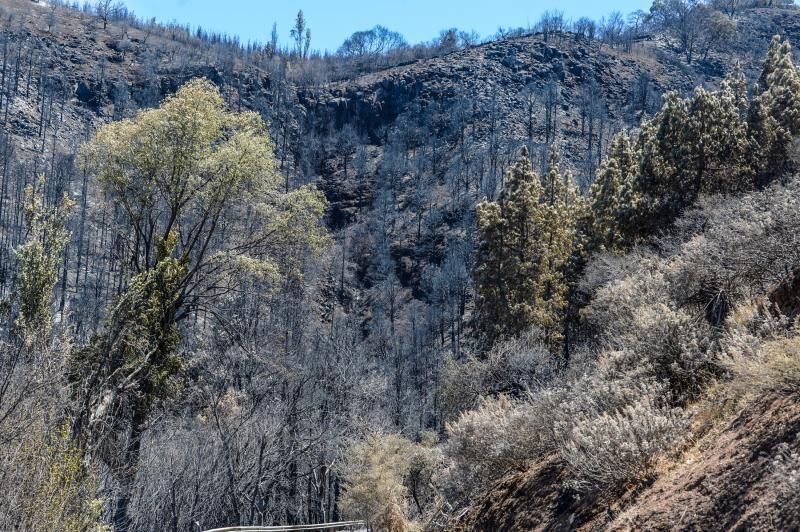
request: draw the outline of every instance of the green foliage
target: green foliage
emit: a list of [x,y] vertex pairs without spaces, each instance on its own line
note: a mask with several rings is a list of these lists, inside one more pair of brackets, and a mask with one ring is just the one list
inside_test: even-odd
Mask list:
[[[107,436],[94,430],[119,423],[122,419],[106,420],[127,403],[136,423],[141,423],[155,400],[168,395],[170,380],[181,366],[176,351],[180,337],[175,321],[180,295],[180,288],[188,269],[186,262],[173,257],[177,238],[174,234],[159,246],[159,259],[155,267],[133,277],[127,290],[110,309],[105,332],[94,338],[89,345],[72,353],[68,362],[68,378],[85,395],[84,400],[95,401],[91,419],[98,427],[90,427],[94,439]],[[83,418],[84,424],[91,421]]]
[[321,221],[327,206],[324,197],[313,186],[290,192],[280,193],[272,143],[262,118],[254,112],[228,112],[219,91],[208,80],[191,80],[158,108],[139,112],[135,118],[106,125],[80,151],[84,167],[95,172],[108,197],[117,204],[120,233],[128,236],[127,248],[135,273],[123,294],[109,307],[104,328],[88,345],[71,353],[68,362],[68,379],[76,403],[74,433],[90,455],[108,465],[118,485],[113,520],[116,527],[128,526],[127,508],[140,451],[142,434],[154,403],[173,394],[181,365],[179,321],[191,310],[205,309],[212,318],[220,315],[213,305],[223,305],[231,296],[257,286],[271,288],[287,278],[301,279],[309,255],[321,253],[330,241]]
[[[99,486],[94,474],[82,465],[82,451],[71,439],[67,425],[47,434],[37,422],[32,426],[17,450],[16,460],[5,464],[7,480],[15,480],[15,473],[22,473],[19,484],[14,485],[13,497],[18,499],[19,507],[15,525],[25,529],[50,530],[63,530],[69,532],[102,532],[109,529],[102,524],[103,501],[95,496]],[[25,471],[14,471],[15,467]]]
[[775,36],[769,49],[759,83],[748,105],[745,78],[738,63],[715,91],[697,88],[691,98],[685,99],[672,92],[666,94],[660,111],[641,126],[633,154],[622,137],[615,139],[590,191],[592,214],[592,245],[619,252],[634,243],[637,238],[655,233],[671,223],[703,193],[728,193],[748,190],[782,176],[791,169],[788,153],[792,135],[800,131],[800,78],[792,62],[790,45]]
[[630,246],[636,233],[635,218],[639,200],[636,182],[638,170],[638,160],[628,135],[623,132],[613,138],[609,147],[607,156],[598,171],[597,176],[589,191],[589,202],[592,215],[591,227],[593,247],[601,247],[615,251],[622,251]]
[[60,203],[49,207],[44,206],[44,179],[40,177],[34,185],[28,185],[25,190],[25,220],[28,237],[26,242],[16,250],[17,266],[14,300],[18,309],[15,325],[17,333],[27,347],[31,347],[37,342],[42,345],[48,340],[51,327],[51,308],[52,290],[57,281],[64,250],[69,240],[69,234],[65,226],[66,220],[75,205],[65,194]]
[[584,202],[576,190],[569,173],[561,174],[557,154],[552,154],[548,173],[540,180],[532,170],[527,151],[524,147],[520,159],[509,172],[505,188],[496,202],[483,202],[477,206],[478,250],[474,275],[477,287],[477,307],[479,332],[484,339],[491,343],[504,336],[513,336],[532,326],[537,326],[543,331],[547,342],[554,347],[561,338],[561,325],[566,304],[567,283],[564,276],[577,243],[577,221]]
[[788,130],[781,126],[776,118],[772,116],[765,96],[761,93],[758,84],[754,88],[747,116],[747,123],[750,159],[749,163],[756,178],[756,182],[761,185],[766,184],[771,177],[783,175],[790,167],[788,155],[788,150],[791,140],[791,136]]
[[759,83],[754,89],[752,98],[748,103],[745,78],[737,63],[716,92],[697,88],[691,98],[683,99],[673,92],[665,94],[660,112],[641,125],[635,148],[630,147],[625,134],[615,138],[590,190],[591,219],[590,242],[593,247],[619,252],[633,245],[638,238],[661,231],[698,200],[699,194],[740,192],[764,185],[792,170],[788,154],[792,136],[800,127],[800,78],[792,63],[790,45],[776,36],[770,46]]
[[662,109],[649,121],[643,124],[638,143],[640,156],[639,187],[642,196],[640,218],[646,222],[645,230],[652,230],[672,221],[703,192],[727,192],[746,189],[752,185],[752,176],[745,158],[747,143],[746,130],[740,118],[740,100],[733,85],[724,84],[720,90],[712,92],[697,87],[691,99],[681,99],[674,91],[665,95]]
[[650,120],[643,124],[638,139],[638,148],[640,160],[639,187],[642,193],[642,199],[639,204],[641,209],[640,218],[650,220],[655,224],[660,224],[664,216],[674,216],[686,202],[687,176],[683,167],[687,155],[686,128],[688,121],[688,101],[681,99],[675,92],[669,92],[664,96],[661,110]]
[[687,137],[690,149],[688,156],[688,170],[693,173],[695,194],[739,191],[749,188],[752,182],[745,156],[746,152],[746,131],[740,119],[740,102],[731,86],[725,84],[717,91],[711,92],[701,88],[697,88],[690,103]]
[[775,36],[772,40],[760,79],[765,90],[764,99],[770,114],[780,125],[793,135],[800,133],[800,75],[793,64],[791,47],[788,41],[781,42],[780,36]]
[[740,119],[746,115],[749,105],[747,80],[743,70],[739,61],[737,60],[720,85],[722,91],[729,91],[733,98],[735,104],[739,111]]
[[218,90],[208,80],[198,79],[189,82],[158,108],[139,112],[135,118],[106,125],[81,150],[84,167],[96,170],[100,182],[112,199],[118,203],[132,232],[130,245],[137,270],[152,268],[157,260],[156,244],[165,241],[173,231],[177,234],[177,252],[181,260],[192,262],[190,277],[204,276],[209,284],[232,275],[250,272],[259,277],[275,277],[285,265],[287,272],[297,273],[297,263],[289,261],[286,265],[278,260],[283,257],[297,257],[307,250],[319,252],[328,244],[327,234],[320,222],[326,207],[325,199],[314,187],[306,187],[288,194],[277,193],[279,178],[274,159],[273,146],[262,118],[254,112],[228,112]]
[[111,415],[120,404],[137,405],[128,411],[135,425],[142,422],[154,401],[168,394],[170,381],[180,366],[176,351],[180,339],[177,327],[179,311],[189,305],[195,308],[208,306],[230,287],[248,283],[248,277],[275,283],[287,274],[299,278],[306,253],[318,253],[328,245],[328,235],[320,222],[327,206],[322,194],[310,186],[283,195],[277,191],[279,177],[275,167],[272,144],[262,119],[255,112],[229,113],[219,92],[208,80],[192,80],[156,109],[139,112],[135,118],[106,125],[81,150],[83,166],[96,170],[99,182],[120,208],[129,227],[132,260],[137,272],[125,293],[110,307],[104,332],[70,357],[70,379],[84,396],[83,424],[91,417],[100,425],[102,417]]
[[793,64],[790,44],[776,35],[771,42],[758,83],[753,87],[753,94],[747,116],[747,123],[749,138],[750,165],[757,178],[758,184],[763,185],[776,176],[780,177],[793,169],[789,154],[792,136],[800,132],[800,76]]

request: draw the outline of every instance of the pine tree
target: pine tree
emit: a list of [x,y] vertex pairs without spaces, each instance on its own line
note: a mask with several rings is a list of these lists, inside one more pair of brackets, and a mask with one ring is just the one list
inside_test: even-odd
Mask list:
[[561,327],[566,306],[567,285],[565,279],[568,266],[577,241],[576,222],[584,204],[569,173],[561,173],[556,152],[551,155],[549,172],[541,179],[532,171],[527,149],[523,148],[520,158],[509,173],[505,188],[496,202],[482,202],[477,209],[478,247],[474,276],[477,287],[476,309],[477,313],[477,329],[481,337],[490,344],[502,337],[515,335],[534,325],[542,329],[548,342],[555,348],[561,338]]
[[514,166],[509,170],[504,189],[496,202],[482,202],[477,208],[478,247],[474,275],[477,287],[476,308],[480,335],[490,344],[502,336],[519,332],[529,326],[533,319],[531,305],[534,298],[534,260],[532,242],[535,237],[534,217],[542,192],[541,182],[532,169],[527,148],[523,148],[520,158]]
[[763,94],[759,92],[760,87],[757,83],[753,89],[753,94],[748,111],[747,118],[749,165],[755,177],[755,181],[758,186],[766,185],[773,179],[782,175],[789,170],[788,148],[791,141],[791,136],[770,113]]
[[665,95],[663,107],[651,120],[643,125],[639,138],[640,168],[638,185],[642,193],[640,219],[648,222],[642,226],[645,232],[651,232],[670,223],[703,192],[726,192],[746,188],[752,184],[751,172],[745,161],[747,143],[746,128],[740,117],[739,102],[732,84],[723,84],[721,90],[713,92],[697,87],[691,99],[681,99],[675,92]]
[[788,41],[780,42],[778,38],[774,37],[767,56],[760,79],[765,80],[765,88],[764,99],[771,115],[779,124],[793,135],[800,133],[800,76],[793,64],[792,58],[791,47]]
[[720,91],[725,92],[730,91],[736,106],[739,111],[739,115],[741,119],[745,119],[748,109],[749,103],[748,98],[746,77],[739,61],[737,60],[732,68],[720,85]]
[[771,40],[764,63],[762,67],[762,71],[758,80],[758,84],[762,89],[766,89],[768,86],[768,79],[775,69],[778,62],[779,52],[782,42],[780,35],[774,35]]
[[622,251],[632,244],[636,234],[635,221],[638,199],[636,180],[638,172],[638,160],[628,135],[624,131],[612,139],[606,158],[599,169],[597,178],[590,188],[589,197],[591,216],[591,244],[592,248],[601,247],[614,251]]
[[684,171],[693,178],[691,197],[692,202],[700,192],[728,192],[748,188],[752,182],[744,159],[746,144],[746,134],[743,122],[740,121],[737,98],[730,86],[724,86],[720,91],[710,92],[702,88],[697,88],[689,106],[689,118],[687,124],[687,136],[688,148]]
[[650,233],[662,227],[676,216],[687,202],[686,191],[691,190],[689,177],[686,171],[689,146],[687,141],[688,133],[689,108],[688,101],[681,99],[674,91],[664,95],[662,108],[653,118],[642,125],[638,140],[638,151],[640,155],[640,165],[638,185],[643,195],[639,204],[643,233]]
[[[536,290],[536,310],[533,323],[543,331],[545,341],[553,350],[565,339],[564,335],[569,292],[571,279],[579,268],[584,247],[583,236],[578,230],[578,221],[586,218],[587,212],[586,202],[574,182],[571,171],[561,171],[560,156],[555,147],[549,154],[548,171],[543,180],[543,195],[539,208],[539,238],[537,243],[541,251]],[[564,353],[568,352],[567,345]]]

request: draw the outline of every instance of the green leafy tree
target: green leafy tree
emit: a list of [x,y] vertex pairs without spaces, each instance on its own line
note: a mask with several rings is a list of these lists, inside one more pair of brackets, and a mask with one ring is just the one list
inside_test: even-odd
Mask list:
[[69,362],[69,382],[81,384],[80,405],[74,427],[81,435],[79,441],[88,446],[88,451],[108,464],[121,487],[114,510],[114,528],[125,530],[127,526],[127,511],[129,500],[129,486],[135,474],[135,467],[139,456],[141,436],[151,408],[154,402],[168,395],[172,378],[181,366],[177,348],[180,338],[176,322],[180,293],[180,285],[188,270],[187,263],[173,257],[176,243],[176,232],[161,245],[155,267],[133,277],[127,290],[110,309],[104,333],[95,337],[89,345],[72,353]]
[[94,170],[108,197],[118,205],[123,234],[129,233],[130,262],[136,271],[126,292],[109,309],[104,330],[89,345],[71,354],[68,372],[78,405],[73,431],[90,453],[103,459],[115,472],[119,487],[114,513],[114,528],[126,530],[129,489],[138,459],[141,435],[153,404],[169,394],[181,361],[177,349],[180,341],[179,324],[193,309],[204,309],[211,318],[221,316],[214,305],[255,278],[263,282],[277,284],[287,277],[300,278],[305,257],[326,247],[329,237],[320,222],[326,206],[323,196],[311,186],[287,193],[279,193],[280,179],[275,167],[272,145],[263,122],[257,114],[228,112],[218,90],[208,80],[193,80],[157,108],[141,112],[133,119],[106,125],[83,148],[81,154],[85,168]]

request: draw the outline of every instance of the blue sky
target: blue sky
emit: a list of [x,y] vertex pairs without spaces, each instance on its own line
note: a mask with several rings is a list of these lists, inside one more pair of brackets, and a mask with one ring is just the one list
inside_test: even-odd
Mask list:
[[268,42],[273,22],[277,22],[280,42],[286,44],[289,39],[289,31],[298,9],[303,9],[312,32],[312,48],[335,51],[345,38],[354,32],[381,24],[402,33],[410,43],[428,41],[437,35],[441,29],[452,27],[467,30],[474,30],[484,37],[494,34],[499,27],[526,27],[535,23],[543,12],[549,9],[561,9],[569,19],[583,16],[598,19],[612,10],[618,10],[625,14],[640,9],[647,10],[652,2],[648,0],[615,0],[611,2],[580,0],[544,0],[539,2],[514,0],[127,0],[123,2],[140,17],[155,17],[163,22],[176,21],[211,30],[239,35],[243,42],[250,40]]

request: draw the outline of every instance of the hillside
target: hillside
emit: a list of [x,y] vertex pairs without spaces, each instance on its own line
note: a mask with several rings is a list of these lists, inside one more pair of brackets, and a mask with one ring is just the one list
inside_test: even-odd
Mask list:
[[17,486],[0,508],[0,527],[36,528],[68,517],[74,530],[206,529],[237,524],[297,524],[362,518],[377,530],[557,530],[709,528],[793,528],[797,516],[774,507],[795,484],[800,416],[797,399],[798,159],[800,80],[790,44],[800,43],[800,11],[792,5],[656,2],[650,12],[591,24],[547,14],[532,28],[507,31],[481,43],[443,37],[366,60],[239,43],[238,38],[137,19],[119,5],[103,17],[103,1],[72,8],[59,2],[0,0],[0,436],[1,488]]
[[785,472],[781,467],[783,461],[800,451],[797,436],[800,432],[800,412],[795,398],[771,395],[760,398],[687,452],[683,460],[666,468],[653,483],[615,496],[578,498],[567,490],[559,492],[551,489],[563,482],[562,471],[549,460],[530,470],[510,475],[501,481],[475,505],[454,529],[484,531],[515,530],[672,530],[679,529],[708,530],[713,529],[792,530],[800,521],[795,508],[786,508],[783,516],[775,520],[775,505],[789,504],[783,489]]
[[[48,30],[51,9],[47,4],[20,0],[4,0],[9,17],[5,32],[11,45],[7,64],[14,69],[14,79],[26,77],[24,91],[15,90],[4,120],[20,160],[54,159],[74,153],[81,138],[108,120],[131,115],[138,106],[152,106],[187,80],[202,75],[217,83],[235,106],[259,110],[270,120],[282,169],[291,183],[317,182],[331,202],[330,225],[362,231],[386,173],[398,172],[408,177],[390,184],[400,224],[392,229],[392,258],[402,271],[401,280],[418,298],[423,271],[444,259],[451,246],[443,242],[459,231],[462,204],[471,205],[484,195],[491,197],[521,144],[526,143],[543,168],[551,135],[555,135],[562,156],[580,184],[587,187],[614,132],[638,123],[643,114],[652,114],[660,105],[660,95],[671,89],[686,94],[699,84],[715,85],[726,72],[725,64],[737,58],[751,77],[759,69],[760,53],[774,33],[800,38],[800,17],[795,10],[757,9],[742,13],[738,25],[748,28],[728,54],[712,54],[709,59],[690,66],[661,39],[644,39],[625,49],[579,39],[571,35],[545,37],[537,35],[501,40],[335,82],[325,82],[325,67],[292,73],[278,59],[263,65],[244,64],[229,53],[192,40],[112,22],[103,30],[101,21],[76,11],[59,10],[53,27]],[[424,175],[412,175],[410,169],[389,167],[384,152],[393,141],[406,150],[425,145],[429,136],[437,141],[430,153],[420,152],[417,165]],[[420,182],[430,199],[424,213],[412,212],[413,194],[409,187]],[[366,264],[356,264],[354,284],[363,288]],[[545,119],[547,108],[556,105],[551,126]],[[428,235],[415,226],[428,220]]]

